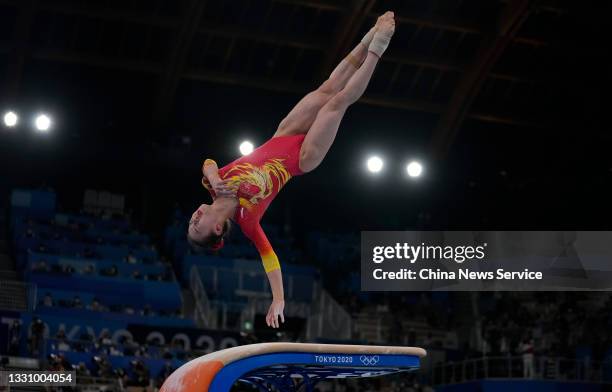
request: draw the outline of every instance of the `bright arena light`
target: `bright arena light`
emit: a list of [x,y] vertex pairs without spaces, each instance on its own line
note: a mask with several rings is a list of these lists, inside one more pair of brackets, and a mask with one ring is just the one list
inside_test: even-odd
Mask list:
[[407,165],[406,169],[409,176],[414,178],[415,177],[419,177],[422,173],[423,169],[422,165],[418,162],[416,161],[412,161]]
[[51,119],[48,115],[44,114],[41,114],[36,117],[35,121],[35,125],[36,129],[42,132],[45,132],[49,130],[51,126]]
[[9,111],[4,114],[3,119],[5,126],[9,127],[13,127],[17,125],[18,121],[18,117],[16,113],[12,111]]
[[384,165],[383,161],[380,157],[376,156],[371,156],[367,161],[367,168],[369,172],[373,173],[377,173],[381,171]]
[[251,142],[247,141],[243,141],[240,145],[239,148],[240,152],[243,156],[245,155],[249,155],[254,150],[254,146]]

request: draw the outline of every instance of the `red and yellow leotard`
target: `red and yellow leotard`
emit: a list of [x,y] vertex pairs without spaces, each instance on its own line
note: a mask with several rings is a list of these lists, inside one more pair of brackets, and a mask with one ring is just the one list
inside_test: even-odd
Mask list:
[[[294,176],[302,174],[299,168],[299,161],[300,151],[305,135],[295,135],[276,137],[271,139],[248,155],[242,157],[219,169],[219,175],[221,179],[229,180],[230,185],[235,185],[239,187],[238,196],[240,203],[233,220],[240,226],[242,231],[254,244],[260,254],[265,271],[269,272],[280,268],[278,258],[260,225],[260,221],[271,202],[287,182]],[[201,181],[214,198],[215,194],[206,178]]]

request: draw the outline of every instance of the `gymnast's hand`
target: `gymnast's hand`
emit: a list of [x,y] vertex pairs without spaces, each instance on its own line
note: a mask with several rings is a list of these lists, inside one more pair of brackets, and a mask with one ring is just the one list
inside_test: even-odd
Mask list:
[[237,188],[229,184],[229,180],[223,180],[219,178],[217,179],[211,179],[211,186],[217,197],[230,197],[228,198],[236,197],[237,192]]
[[269,327],[275,328],[279,328],[280,325],[278,320],[279,316],[282,323],[284,323],[284,314],[283,314],[285,302],[282,300],[274,299],[269,309],[268,313],[266,317],[266,322]]

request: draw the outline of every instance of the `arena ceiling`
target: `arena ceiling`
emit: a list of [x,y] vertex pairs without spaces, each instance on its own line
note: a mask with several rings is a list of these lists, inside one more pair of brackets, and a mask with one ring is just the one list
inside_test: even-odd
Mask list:
[[[385,130],[361,130],[354,141],[342,137],[326,164],[339,173],[315,177],[331,186],[350,169],[346,157],[375,135],[385,143],[403,148],[408,144],[422,143],[429,160],[445,163],[435,177],[442,188],[422,195],[423,200],[435,195],[444,207],[457,192],[478,192],[468,203],[477,206],[507,194],[505,203],[516,202],[516,192],[522,192],[522,205],[537,210],[530,198],[537,193],[542,205],[548,202],[547,189],[571,186],[572,199],[583,205],[594,205],[580,189],[604,202],[606,188],[609,195],[612,158],[607,151],[612,138],[608,130],[606,98],[610,80],[608,31],[610,2],[547,0],[247,0],[120,0],[0,0],[0,103],[7,105],[44,95],[70,97],[62,104],[77,106],[88,100],[103,108],[72,114],[80,130],[86,120],[91,133],[80,132],[78,146],[106,132],[142,144],[143,138],[157,139],[160,146],[167,147],[168,134],[189,134],[177,116],[193,111],[186,125],[205,115],[214,117],[219,108],[200,108],[195,86],[207,85],[205,100],[214,101],[231,90],[230,103],[244,91],[257,92],[249,98],[266,102],[270,96],[290,97],[292,102],[324,80],[336,63],[351,49],[382,12],[394,9],[398,23],[394,40],[383,58],[361,103],[360,116],[351,113],[347,127],[369,120],[368,126]],[[193,135],[206,128],[205,143],[221,140],[230,148],[240,135],[228,136],[223,123],[193,124]],[[202,143],[194,146],[194,159],[188,167],[195,167],[203,152]],[[242,114],[254,123],[257,113],[252,110]],[[176,152],[174,162],[185,161],[183,152]],[[229,107],[220,117],[236,117]],[[386,126],[376,122],[384,115],[388,116]],[[291,103],[282,102],[279,110],[288,110]]]
[[[582,13],[571,10],[569,2],[520,0],[514,1],[464,0],[413,1],[409,0],[242,0],[222,1],[182,0],[77,1],[0,0],[2,19],[0,52],[8,56],[6,96],[19,94],[23,66],[30,58],[147,73],[157,76],[152,122],[157,125],[166,123],[181,80],[203,80],[217,83],[242,85],[271,90],[303,93],[312,87],[313,78],[321,81],[383,10],[394,9],[398,20],[397,34],[363,102],[369,104],[432,113],[440,116],[431,138],[434,151],[445,154],[465,119],[535,128],[551,125],[550,112],[566,84],[558,62],[575,56],[588,55],[589,47],[579,38],[600,26],[581,19]],[[580,9],[588,6],[581,2]]]

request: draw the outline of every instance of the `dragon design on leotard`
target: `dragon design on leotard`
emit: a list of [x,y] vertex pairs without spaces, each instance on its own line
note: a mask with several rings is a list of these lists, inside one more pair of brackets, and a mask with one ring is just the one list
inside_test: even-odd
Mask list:
[[291,175],[283,164],[283,159],[270,159],[261,166],[256,166],[250,163],[246,163],[238,164],[232,167],[225,173],[224,178],[229,180],[230,185],[239,186],[244,183],[256,186],[256,192],[248,195],[248,197],[240,197],[240,204],[248,209],[250,209],[260,201],[271,195],[274,191],[275,179],[278,187],[277,192],[289,181]]

